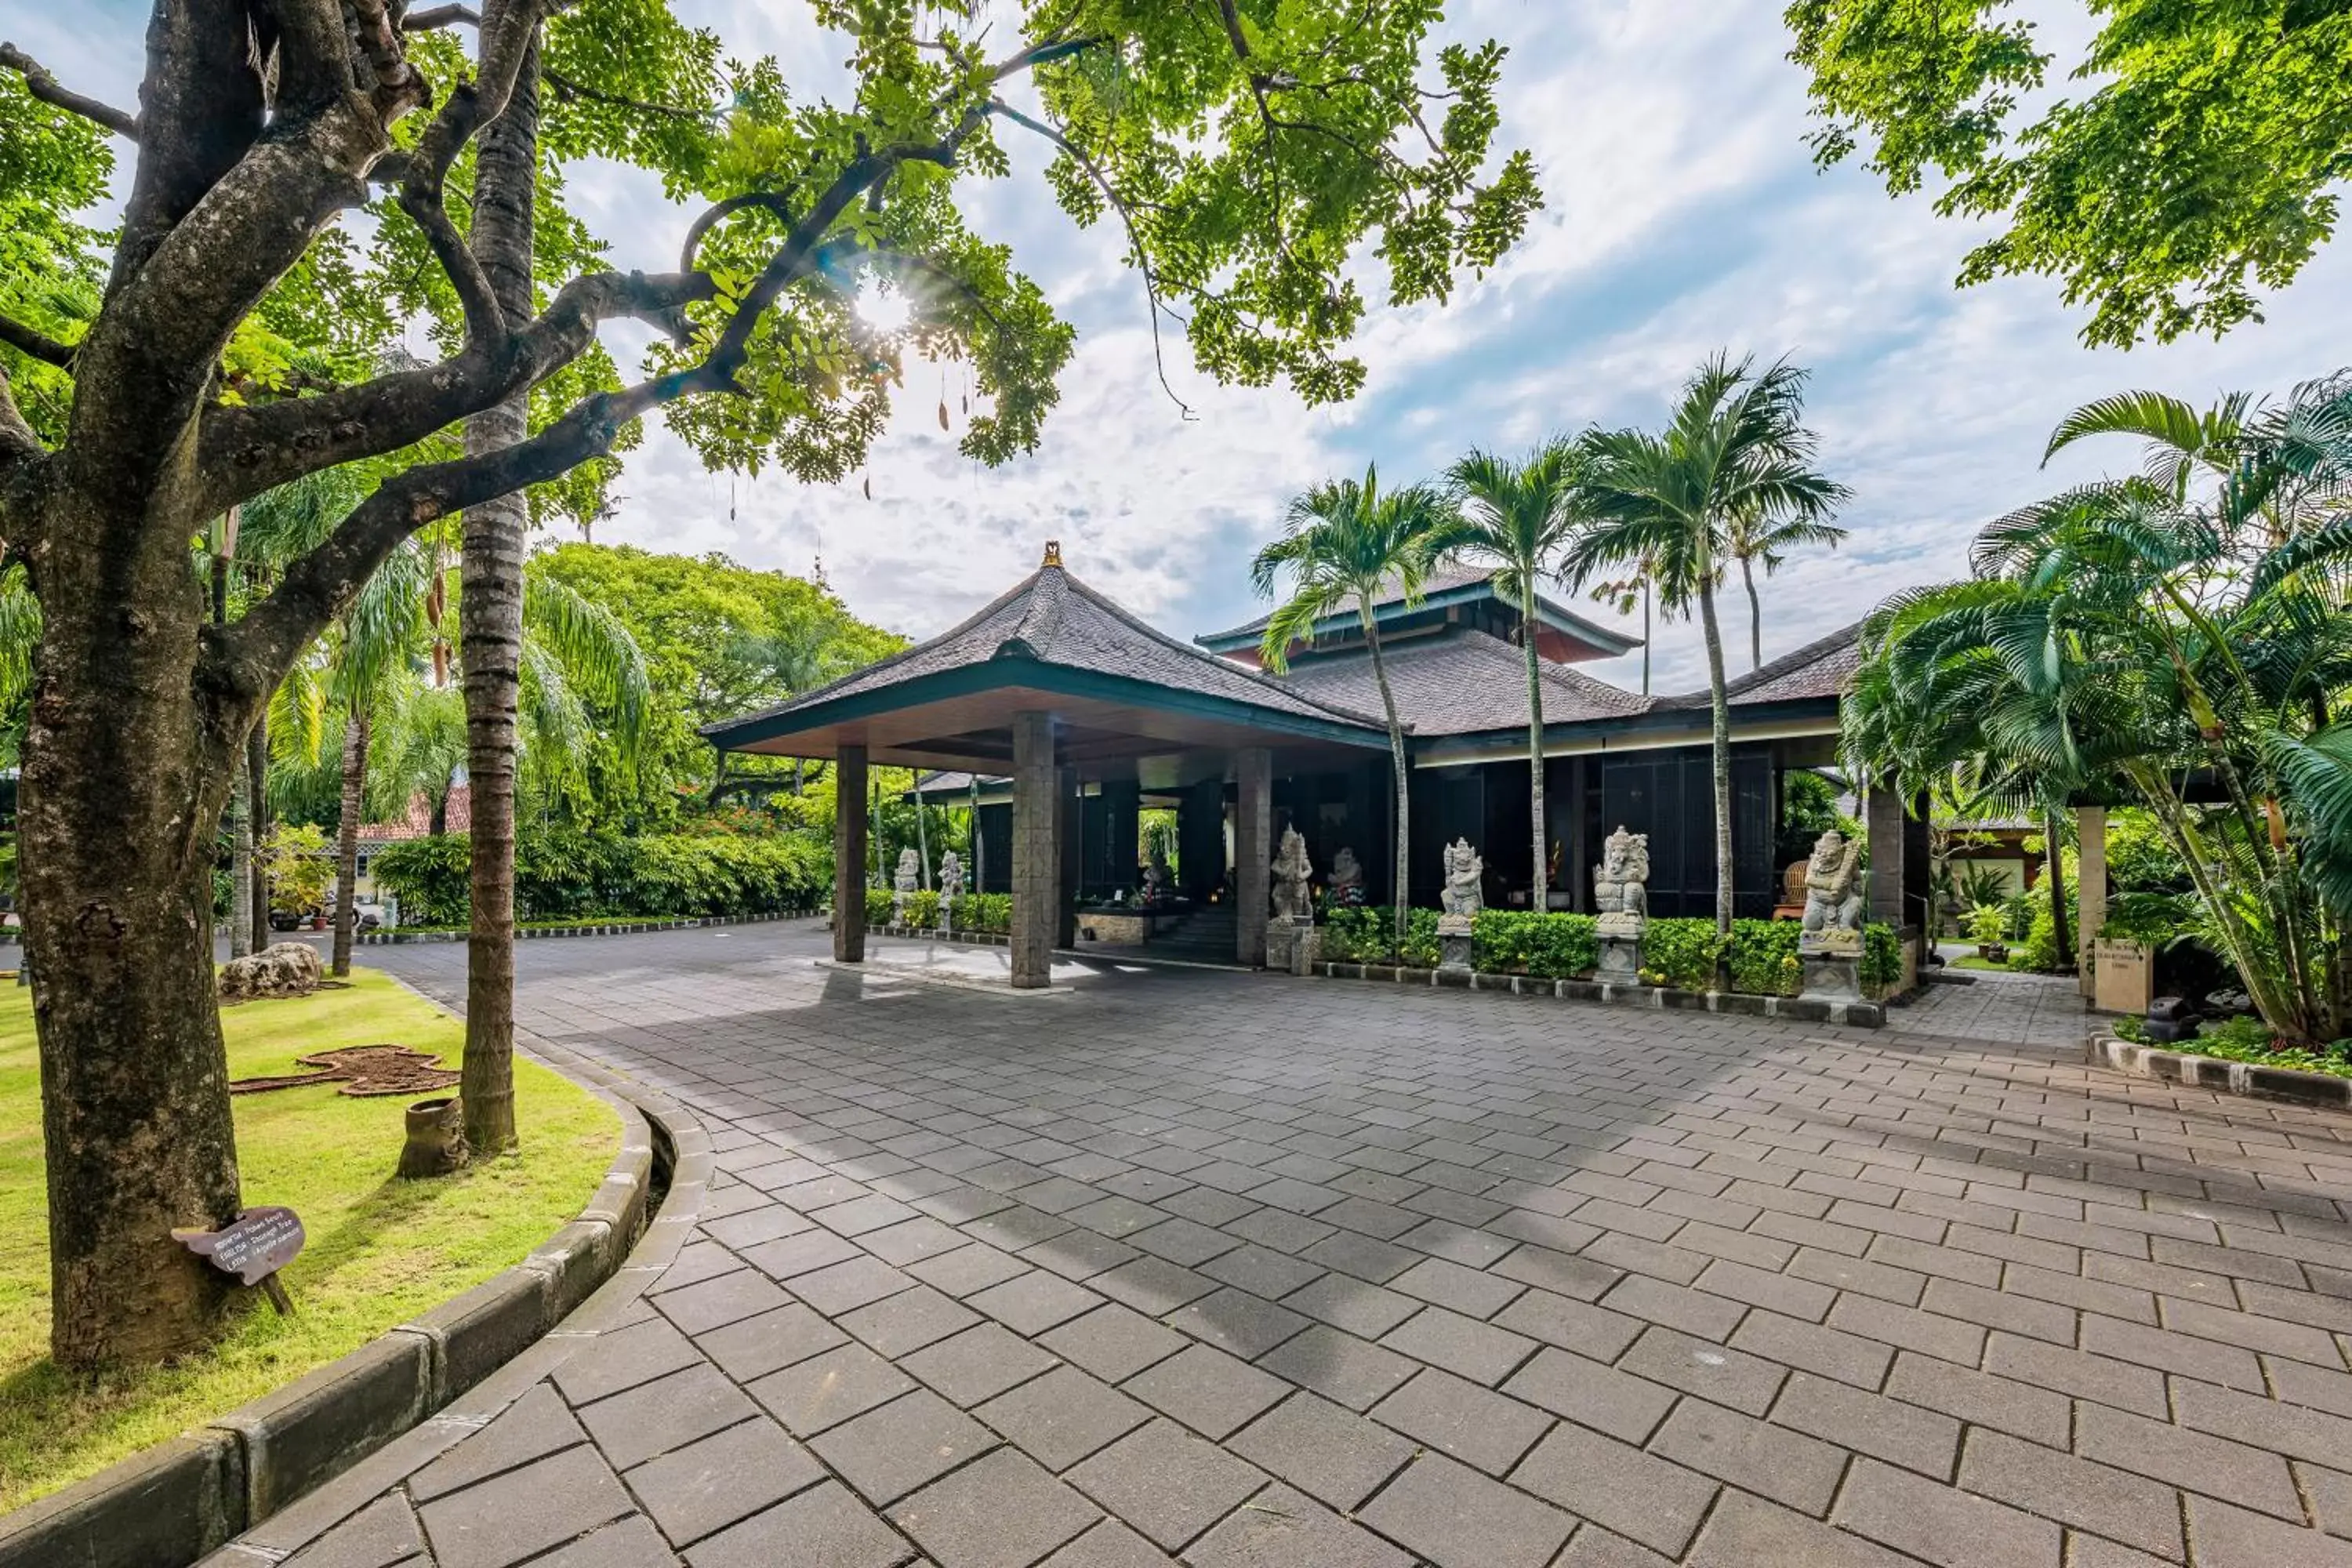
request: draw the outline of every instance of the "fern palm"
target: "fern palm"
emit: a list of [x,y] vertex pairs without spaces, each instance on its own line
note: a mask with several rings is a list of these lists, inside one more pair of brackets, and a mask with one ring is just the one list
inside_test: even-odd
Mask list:
[[1805,373],[1783,360],[1758,372],[1752,361],[1717,353],[1687,381],[1664,431],[1593,431],[1581,439],[1587,465],[1582,502],[1593,520],[1564,553],[1561,574],[1580,586],[1608,569],[1649,561],[1662,606],[1671,610],[1695,603],[1704,635],[1711,694],[1717,930],[1727,936],[1734,911],[1728,700],[1716,593],[1741,524],[1825,523],[1849,492],[1811,466],[1818,441],[1801,421]]
[[1544,773],[1542,688],[1538,642],[1539,586],[1585,519],[1580,504],[1580,451],[1572,442],[1555,440],[1517,461],[1475,449],[1453,465],[1446,477],[1458,513],[1441,542],[1452,552],[1495,564],[1494,586],[1518,603],[1521,610],[1520,632],[1528,708],[1528,737],[1532,836],[1532,910],[1548,909],[1548,840]]
[[1408,923],[1409,781],[1402,727],[1385,665],[1374,607],[1392,593],[1416,605],[1454,518],[1442,492],[1421,484],[1389,492],[1381,489],[1375,466],[1368,466],[1364,479],[1328,481],[1294,499],[1286,510],[1284,535],[1258,551],[1250,571],[1257,593],[1270,596],[1286,578],[1290,589],[1268,621],[1260,648],[1265,668],[1277,674],[1286,668],[1291,647],[1310,643],[1318,622],[1353,608],[1362,623],[1388,730],[1395,791],[1394,938],[1401,948]]

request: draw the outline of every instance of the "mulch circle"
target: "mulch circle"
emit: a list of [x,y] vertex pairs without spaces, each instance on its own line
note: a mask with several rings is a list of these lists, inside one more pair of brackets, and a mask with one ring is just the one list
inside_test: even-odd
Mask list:
[[415,1094],[456,1086],[462,1077],[457,1071],[436,1067],[439,1057],[388,1043],[331,1049],[297,1058],[298,1064],[320,1069],[309,1073],[236,1079],[228,1085],[231,1094],[247,1094],[340,1081],[341,1095],[358,1098]]

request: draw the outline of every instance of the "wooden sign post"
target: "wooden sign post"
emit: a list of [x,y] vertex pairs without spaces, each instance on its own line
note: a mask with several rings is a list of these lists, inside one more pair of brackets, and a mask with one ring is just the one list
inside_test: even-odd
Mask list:
[[292,1315],[293,1307],[276,1274],[300,1252],[306,1238],[300,1218],[289,1207],[265,1205],[245,1209],[233,1223],[217,1230],[174,1229],[171,1234],[192,1252],[223,1272],[236,1276],[243,1286],[258,1286],[280,1315]]

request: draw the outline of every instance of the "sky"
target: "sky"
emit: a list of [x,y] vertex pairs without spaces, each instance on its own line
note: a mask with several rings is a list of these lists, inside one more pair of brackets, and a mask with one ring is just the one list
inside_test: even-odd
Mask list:
[[[2352,361],[2340,323],[2352,319],[2352,247],[2336,245],[2229,338],[2093,352],[2055,280],[2026,278],[1956,289],[1960,259],[1989,230],[1937,216],[1926,197],[1892,198],[1861,168],[1813,169],[1802,72],[1789,62],[1779,0],[1474,0],[1450,6],[1444,35],[1507,44],[1498,149],[1526,146],[1538,161],[1547,205],[1505,263],[1440,306],[1369,311],[1359,344],[1370,381],[1352,404],[1310,410],[1286,390],[1224,388],[1190,373],[1181,341],[1171,344],[1171,381],[1194,414],[1188,421],[1157,385],[1140,287],[1108,226],[1081,232],[1055,206],[1040,177],[1045,151],[1007,129],[1013,177],[972,189],[973,227],[1007,244],[1080,338],[1036,453],[993,471],[962,459],[935,421],[936,400],[959,401],[960,373],[910,365],[899,411],[866,474],[836,487],[708,472],[681,442],[653,427],[619,481],[620,509],[595,537],[807,574],[814,565],[859,616],[917,637],[943,630],[1024,575],[1054,538],[1072,573],[1179,637],[1213,631],[1259,615],[1245,567],[1299,489],[1376,461],[1387,480],[1431,476],[1469,447],[1510,452],[1587,424],[1657,426],[1681,381],[1714,351],[1790,358],[1811,372],[1807,407],[1825,469],[1852,488],[1843,547],[1796,557],[1763,587],[1766,658],[1838,629],[1899,587],[1962,574],[1968,541],[1985,521],[2075,480],[2135,466],[2129,444],[2077,448],[2044,472],[2039,459],[2050,426],[2078,404],[2125,388],[2155,387],[2202,403],[2229,389],[2277,393]],[[0,29],[73,86],[127,105],[134,97],[145,8],[133,0],[0,0]],[[842,40],[818,32],[797,0],[673,0],[681,16],[719,31],[731,57],[774,53],[803,96],[841,80]],[[688,215],[636,171],[591,164],[570,172],[572,198],[622,267],[672,267]],[[1688,689],[1706,679],[1696,626],[1675,624],[1654,637],[1656,689]],[[2019,0],[2055,47],[2081,35],[2080,4]],[[1635,653],[1583,668],[1630,687],[1641,679]],[[1744,606],[1727,625],[1734,674],[1746,668]]]

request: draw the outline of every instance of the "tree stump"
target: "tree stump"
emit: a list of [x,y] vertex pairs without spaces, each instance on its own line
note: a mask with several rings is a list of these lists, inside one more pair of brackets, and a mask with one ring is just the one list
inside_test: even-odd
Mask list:
[[464,1131],[461,1101],[457,1096],[417,1101],[405,1111],[405,1141],[395,1174],[402,1179],[414,1179],[444,1175],[454,1172],[468,1163],[469,1152]]

